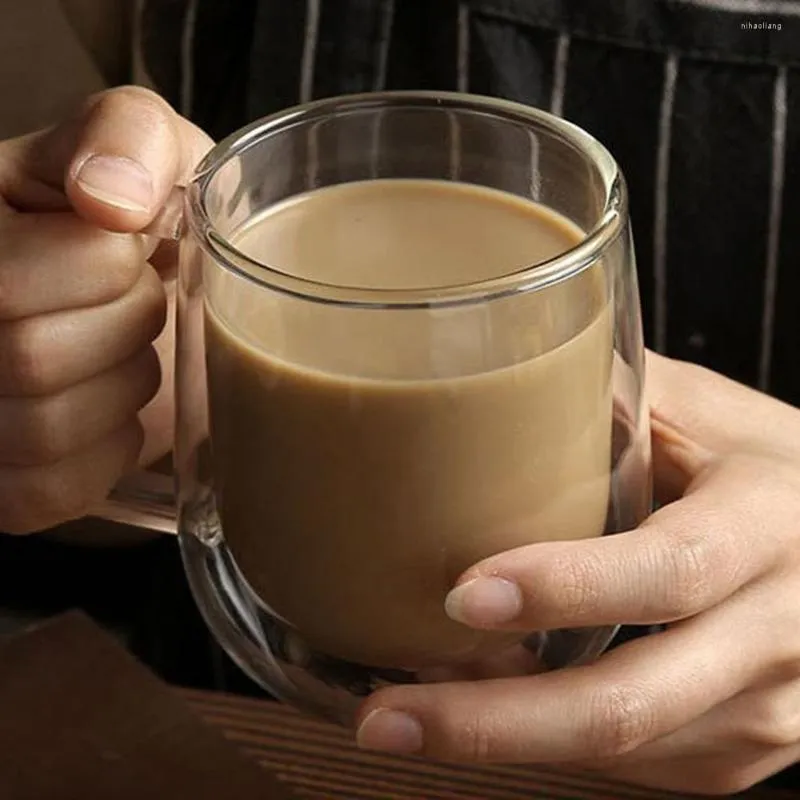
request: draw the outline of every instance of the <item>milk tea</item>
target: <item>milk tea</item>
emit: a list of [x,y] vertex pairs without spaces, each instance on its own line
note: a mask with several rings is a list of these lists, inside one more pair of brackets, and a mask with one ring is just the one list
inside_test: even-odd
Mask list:
[[[547,289],[449,308],[339,308],[264,291],[237,277],[221,275],[208,291],[206,330],[210,421],[215,491],[224,537],[241,573],[269,611],[293,628],[310,647],[330,655],[368,666],[413,669],[479,658],[509,645],[509,635],[473,631],[447,618],[442,601],[463,569],[490,555],[534,542],[599,536],[604,532],[609,501],[612,418],[611,376],[612,321],[603,266],[597,265]],[[426,180],[375,180],[329,187],[297,197],[252,220],[231,238],[240,251],[285,273],[328,284],[395,291],[431,289],[494,279],[551,259],[580,243],[582,232],[547,207],[498,191],[464,184]]]

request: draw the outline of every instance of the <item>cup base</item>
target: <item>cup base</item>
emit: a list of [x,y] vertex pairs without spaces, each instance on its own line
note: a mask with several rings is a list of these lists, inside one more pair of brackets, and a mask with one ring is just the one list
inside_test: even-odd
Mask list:
[[233,660],[249,677],[275,697],[300,709],[345,726],[351,726],[362,700],[379,688],[390,685],[436,682],[451,679],[478,679],[501,674],[505,677],[535,673],[587,663],[599,657],[611,642],[619,628],[610,627],[534,632],[515,650],[483,664],[414,672],[373,667],[346,661],[311,649],[294,629],[265,608],[242,577],[223,539],[204,543],[196,535],[183,531],[180,536],[182,555],[189,582],[197,604],[212,633]]

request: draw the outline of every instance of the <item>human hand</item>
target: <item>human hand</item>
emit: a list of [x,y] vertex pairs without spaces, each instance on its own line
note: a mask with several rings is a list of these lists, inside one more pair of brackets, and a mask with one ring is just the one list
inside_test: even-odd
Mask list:
[[51,129],[0,144],[0,382],[0,529],[14,534],[40,530],[82,515],[103,498],[124,473],[167,452],[171,443],[172,328],[164,327],[173,286],[174,246],[155,249],[156,241],[138,232],[154,220],[174,185],[187,179],[212,141],[174,111],[157,94],[127,86],[92,97],[77,116]]
[[800,758],[800,411],[701,368],[649,354],[648,375],[657,491],[665,505],[636,530],[598,539],[536,544],[487,559],[462,575],[447,602],[450,614],[473,627],[524,631],[606,625],[667,623],[666,631],[621,645],[590,665],[530,676],[385,688],[370,696],[360,711],[358,739],[363,747],[417,753],[437,758],[486,762],[539,763],[561,762],[601,770],[613,778],[675,791],[721,795],[741,791]]

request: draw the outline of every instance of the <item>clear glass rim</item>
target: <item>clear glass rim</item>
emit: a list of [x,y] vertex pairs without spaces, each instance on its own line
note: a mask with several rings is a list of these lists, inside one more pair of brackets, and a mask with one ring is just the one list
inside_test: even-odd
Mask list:
[[[606,148],[581,128],[545,111],[517,103],[489,97],[457,93],[422,91],[404,91],[344,95],[296,106],[256,121],[234,133],[213,147],[199,165],[186,193],[187,226],[201,245],[220,266],[259,287],[319,303],[366,308],[426,308],[469,304],[542,289],[577,276],[596,261],[621,232],[627,220],[627,194],[624,180],[616,162]],[[239,251],[215,227],[208,209],[208,191],[214,178],[231,159],[276,133],[344,113],[381,110],[387,108],[436,109],[488,115],[558,137],[586,156],[595,165],[602,180],[605,195],[603,208],[595,225],[576,246],[547,261],[527,266],[502,276],[475,282],[420,289],[381,289],[333,284],[306,279],[254,259]]]

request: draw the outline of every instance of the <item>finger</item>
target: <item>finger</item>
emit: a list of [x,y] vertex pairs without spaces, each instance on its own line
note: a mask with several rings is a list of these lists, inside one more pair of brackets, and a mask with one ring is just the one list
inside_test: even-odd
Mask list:
[[159,95],[139,87],[120,87],[94,96],[75,118],[48,131],[18,140],[15,179],[7,182],[7,201],[18,210],[52,209],[52,199],[47,199],[41,187],[63,192],[74,209],[86,220],[109,230],[137,231],[149,223],[167,198],[173,186],[186,181],[212,142],[202,131],[180,116]]
[[[772,630],[742,626],[752,621],[752,599],[745,590],[729,603],[687,623],[681,623],[660,634],[623,645],[592,665],[527,677],[478,682],[395,687],[379,690],[366,701],[358,716],[357,742],[363,747],[394,752],[419,753],[436,758],[485,762],[535,763],[616,758],[689,723],[754,681],[764,668],[765,652],[778,659],[796,656],[777,653]],[[723,646],[735,640],[739,646],[728,649]],[[751,633],[743,638],[743,628]]]
[[18,214],[0,229],[3,242],[3,256],[0,260],[0,320],[12,320],[51,312],[82,308],[108,303],[120,298],[133,287],[143,272],[147,255],[142,237],[109,233],[89,224],[72,213]]
[[[747,750],[734,749],[727,753],[703,754],[702,750],[679,758],[637,761],[633,764],[624,763],[617,767],[599,770],[607,777],[617,781],[672,792],[689,794],[695,798],[697,794],[729,797],[744,792],[773,775],[795,764],[800,758],[800,746],[795,746],[778,750]],[[762,795],[766,799],[772,795]]]
[[176,298],[177,281],[173,279],[167,281],[164,285],[167,298],[167,322],[153,346],[159,361],[161,380],[157,393],[150,403],[141,411],[139,418],[145,430],[145,440],[140,455],[140,465],[149,466],[164,456],[171,450],[174,440],[174,414]]
[[683,619],[709,608],[773,566],[781,557],[783,539],[792,534],[800,507],[793,480],[781,478],[779,466],[748,459],[733,459],[718,468],[681,501],[660,509],[635,531],[589,540],[549,542],[519,548],[487,559],[465,572],[447,598],[446,609],[451,618],[475,628],[527,631],[623,624],[649,625]]
[[92,308],[44,315],[16,321],[0,322],[0,396],[42,396],[54,394],[124,362],[156,338],[164,325],[166,311],[164,289],[155,271],[147,265],[132,290],[114,302]]
[[212,144],[211,140],[195,126],[180,116],[158,95],[134,86],[105,93],[90,112],[66,174],[65,188],[74,208],[87,219],[109,229],[135,231],[150,222],[175,185],[186,182],[194,171],[195,166]]
[[23,466],[43,465],[57,461],[90,445],[93,441],[114,431],[136,418],[137,412],[153,398],[160,384],[160,368],[155,350],[149,346],[121,365],[55,395],[33,399],[0,398],[0,464]]
[[794,762],[800,757],[800,681],[796,679],[752,689],[741,693],[711,710],[687,726],[648,744],[621,758],[595,762],[584,766],[618,780],[678,792],[698,792],[727,795],[741,792]]
[[11,534],[29,533],[43,530],[68,520],[84,516],[93,506],[104,498],[124,473],[135,465],[144,438],[139,422],[134,420],[83,449],[49,465],[32,467],[0,467],[0,529]]

